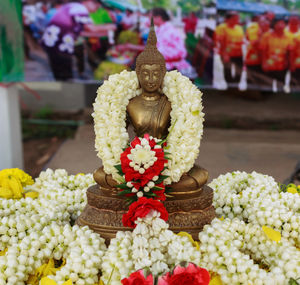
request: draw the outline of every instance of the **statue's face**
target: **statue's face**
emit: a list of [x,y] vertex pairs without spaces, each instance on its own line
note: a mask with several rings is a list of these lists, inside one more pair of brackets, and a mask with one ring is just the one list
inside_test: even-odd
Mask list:
[[138,74],[138,78],[141,86],[144,91],[152,93],[158,90],[162,83],[163,78],[161,69],[159,64],[145,64],[141,66],[140,73]]

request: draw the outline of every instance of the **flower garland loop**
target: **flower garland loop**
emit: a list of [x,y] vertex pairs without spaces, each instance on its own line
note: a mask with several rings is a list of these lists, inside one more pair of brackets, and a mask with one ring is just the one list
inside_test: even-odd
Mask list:
[[288,239],[290,242],[298,247],[300,246],[300,195],[287,192],[282,192],[273,177],[254,172],[250,173],[235,171],[235,172],[220,176],[212,181],[209,186],[214,189],[214,197],[213,204],[218,215],[229,219],[238,218],[246,222],[249,222],[263,226],[267,225],[282,232],[282,236]]
[[[199,152],[200,141],[203,133],[203,126],[204,116],[201,98],[202,94],[190,80],[176,71],[166,72],[164,79],[162,91],[168,98],[171,103],[172,109],[171,114],[171,125],[168,131],[172,130],[167,139],[168,152],[170,152],[170,158],[168,162],[168,167],[163,174],[170,177],[165,180],[165,184],[179,181],[182,174],[190,170],[194,164]],[[140,89],[138,79],[135,71],[130,72],[124,71],[119,74],[112,75],[99,87],[93,113],[95,134],[96,134],[95,147],[98,153],[98,157],[102,159],[105,172],[112,175],[114,179],[120,182],[120,177],[114,166],[120,163],[120,156],[126,146],[127,146],[129,138],[126,128],[126,108],[130,99],[141,94],[142,90]]]
[[272,241],[265,233],[258,224],[246,223],[236,218],[232,219],[226,219],[223,221],[215,218],[210,225],[206,225],[203,231],[199,233],[200,249],[203,259],[203,266],[209,270],[217,273],[221,276],[223,284],[287,284],[287,281],[291,278],[297,279],[300,273],[299,261],[300,255],[300,251],[286,239],[282,238],[279,242]]

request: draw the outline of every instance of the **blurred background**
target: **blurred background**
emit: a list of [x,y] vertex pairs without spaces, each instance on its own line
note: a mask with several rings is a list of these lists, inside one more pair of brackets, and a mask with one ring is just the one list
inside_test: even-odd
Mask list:
[[98,86],[111,74],[134,69],[136,56],[143,50],[146,43],[152,16],[154,21],[158,42],[158,48],[165,58],[168,71],[176,69],[189,78],[203,91],[204,110],[206,115],[204,139],[199,158],[199,163],[210,170],[212,178],[221,173],[238,169],[249,171],[257,169],[267,174],[273,175],[281,182],[298,174],[296,165],[300,158],[299,136],[300,122],[300,2],[296,0],[267,0],[263,1],[213,0],[96,0],[79,1],[58,0],[9,0],[0,2],[0,135],[3,139],[0,151],[0,168],[21,166],[35,177],[46,167],[61,167],[73,172],[91,172],[101,164],[94,151],[91,113]]

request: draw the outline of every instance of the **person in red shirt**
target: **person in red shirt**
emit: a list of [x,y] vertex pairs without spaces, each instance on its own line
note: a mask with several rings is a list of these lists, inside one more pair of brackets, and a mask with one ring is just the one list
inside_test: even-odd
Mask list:
[[262,60],[261,52],[259,48],[260,41],[264,34],[268,32],[270,28],[270,23],[268,19],[263,15],[258,17],[258,21],[253,23],[247,28],[246,32],[246,36],[248,43],[247,47],[247,51],[245,59],[245,63],[247,68],[247,82],[249,86],[251,84],[256,85],[261,85],[264,80],[262,68],[261,66]]
[[195,33],[198,21],[198,19],[194,12],[191,12],[188,17],[183,18],[184,26],[185,33],[190,33],[194,34]]
[[295,15],[294,15],[289,18],[289,22],[288,25],[285,30],[286,35],[290,38],[292,42],[290,56],[290,63],[291,79],[290,84],[292,88],[293,88],[300,85],[300,20],[299,16]]
[[286,25],[284,19],[275,19],[272,24],[273,30],[264,34],[261,40],[260,44],[260,48],[262,52],[262,68],[264,72],[274,80],[274,78],[277,82],[277,87],[283,88],[285,81],[285,77],[288,67],[288,62],[290,51],[292,46],[292,42],[290,38],[284,33],[284,30]]
[[[226,19],[224,24],[219,25],[216,30],[216,34],[215,37],[217,42],[218,50],[221,56],[222,61],[224,66],[224,76],[227,83],[239,83],[242,70],[243,63],[242,52],[242,47],[244,39],[244,32],[239,22],[240,19],[238,14],[232,10],[226,15]],[[235,70],[235,72],[231,71]]]

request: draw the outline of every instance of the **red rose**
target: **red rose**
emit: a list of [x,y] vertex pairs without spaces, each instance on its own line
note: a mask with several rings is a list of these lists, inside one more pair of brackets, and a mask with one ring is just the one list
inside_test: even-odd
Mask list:
[[153,285],[153,277],[151,274],[149,275],[145,278],[143,271],[144,270],[140,270],[133,273],[127,278],[122,279],[121,282],[124,285]]
[[191,263],[186,267],[176,266],[174,270],[172,276],[169,272],[165,275],[159,278],[158,283],[158,285],[179,285],[177,284],[184,285],[208,285],[210,280],[210,276],[207,270],[203,268],[201,268]]
[[163,170],[164,166],[167,161],[164,156],[164,152],[163,148],[154,148],[156,144],[155,140],[150,138],[148,134],[144,134],[144,138],[148,140],[151,150],[155,152],[156,161],[153,166],[146,169],[144,173],[142,174],[135,170],[129,165],[131,161],[128,157],[129,154],[131,154],[131,151],[136,145],[141,144],[141,140],[137,137],[132,141],[129,147],[125,149],[125,151],[121,154],[120,159],[121,163],[122,171],[125,175],[125,181],[130,182],[136,181],[140,182],[140,186],[143,187],[150,181],[152,180],[154,176],[159,176]]
[[152,210],[156,210],[154,211],[160,212],[160,218],[166,221],[168,220],[168,213],[163,204],[157,200],[149,199],[148,199],[144,197],[140,198],[135,202],[131,204],[127,213],[123,215],[122,221],[124,226],[127,227],[135,228],[136,226],[135,222],[138,218],[142,218],[146,216]]

